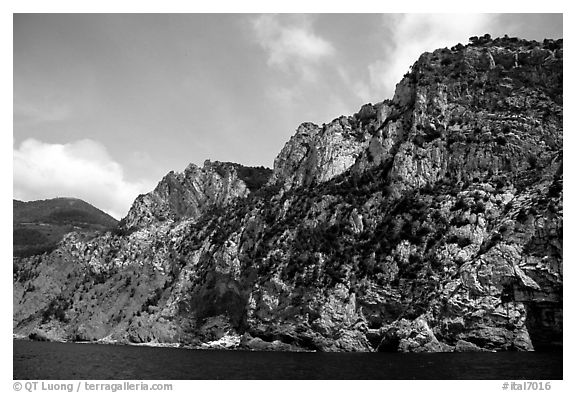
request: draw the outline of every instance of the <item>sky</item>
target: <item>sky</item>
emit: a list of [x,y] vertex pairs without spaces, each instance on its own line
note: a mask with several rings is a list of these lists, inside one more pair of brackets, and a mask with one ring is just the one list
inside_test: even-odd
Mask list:
[[301,122],[327,123],[338,116],[354,114],[365,103],[375,103],[393,96],[395,85],[423,52],[467,42],[470,36],[488,33],[495,37],[507,35],[538,40],[563,37],[563,18],[560,14],[13,14],[13,197],[25,201],[65,196],[81,198],[119,219],[124,216],[137,195],[152,190],[160,179],[171,170],[182,171],[190,163],[201,165],[206,159],[237,162],[244,165],[272,167],[274,159]]

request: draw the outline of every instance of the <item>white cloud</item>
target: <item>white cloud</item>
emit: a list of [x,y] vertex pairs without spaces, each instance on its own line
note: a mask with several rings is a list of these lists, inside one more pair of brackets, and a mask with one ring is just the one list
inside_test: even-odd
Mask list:
[[251,32],[257,43],[265,52],[267,65],[272,69],[281,71],[283,75],[268,84],[265,89],[266,96],[274,103],[282,108],[284,112],[294,110],[307,102],[312,89],[317,94],[319,89],[323,89],[325,84],[325,73],[330,69],[332,64],[327,61],[335,58],[336,52],[331,42],[321,36],[315,31],[314,24],[317,16],[302,14],[264,14],[250,19]]
[[383,49],[385,53],[383,58],[369,65],[368,69],[371,88],[374,94],[378,94],[385,98],[392,98],[396,83],[400,81],[403,76],[423,52],[430,52],[439,48],[454,46],[458,43],[467,44],[469,36],[482,35],[487,32],[494,21],[495,16],[487,14],[393,14],[383,16],[383,24],[389,35],[382,40],[387,43]]
[[26,139],[19,148],[13,150],[13,185],[14,199],[33,200],[60,197],[74,197],[82,199],[107,212],[116,218],[120,218],[125,215],[137,195],[152,190],[153,184],[146,181],[132,182],[125,179],[121,165],[112,159],[103,145],[95,141],[87,139],[65,144],[54,144],[46,143],[33,139]]
[[331,43],[314,32],[313,25],[313,19],[308,15],[280,15],[265,14],[259,16],[252,20],[252,28],[258,44],[268,52],[268,65],[277,67],[285,71],[291,70],[301,73],[303,78],[307,79],[315,77],[314,67],[319,61],[333,55],[335,51]]
[[363,104],[369,102],[372,98],[372,90],[370,87],[368,82],[360,78],[356,78],[352,77],[348,71],[342,66],[337,66],[337,73],[340,79],[350,90],[353,93],[362,100]]

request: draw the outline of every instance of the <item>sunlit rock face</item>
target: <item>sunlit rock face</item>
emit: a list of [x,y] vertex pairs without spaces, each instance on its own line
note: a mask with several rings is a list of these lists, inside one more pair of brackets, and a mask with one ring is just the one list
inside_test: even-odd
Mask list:
[[353,116],[343,116],[321,126],[303,122],[276,158],[273,170],[243,167],[237,164],[206,162],[202,168],[191,165],[182,174],[169,173],[151,193],[139,197],[117,230],[96,236],[69,234],[52,253],[14,260],[14,332],[52,339],[176,343],[201,348],[273,350],[457,352],[548,349],[562,347],[563,223],[562,120],[562,40],[539,42],[486,36],[472,39],[471,43],[422,54],[398,85],[392,99],[365,105]]
[[250,168],[231,163],[213,162],[206,160],[202,168],[191,163],[182,173],[170,172],[161,180],[153,191],[147,194],[141,195],[136,199],[124,220],[123,225],[127,228],[141,228],[168,220],[175,221],[185,218],[196,218],[206,212],[209,208],[226,205],[236,198],[245,198],[248,194],[261,186],[262,180],[259,185],[246,176],[248,172],[261,177],[266,182],[271,172],[264,168]]
[[329,180],[343,173],[352,166],[361,152],[366,148],[370,134],[366,128],[352,128],[355,118],[341,117],[321,127],[311,123],[304,123],[298,127],[296,133],[286,144],[274,162],[274,170],[272,180],[282,183],[285,189],[311,185]]

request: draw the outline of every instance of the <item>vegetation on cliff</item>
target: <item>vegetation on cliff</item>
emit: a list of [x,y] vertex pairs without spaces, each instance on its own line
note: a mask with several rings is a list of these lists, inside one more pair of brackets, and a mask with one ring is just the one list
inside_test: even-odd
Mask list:
[[14,331],[30,335],[39,329],[53,338],[131,342],[177,342],[193,346],[283,350],[360,351],[401,351],[530,350],[562,345],[562,118],[562,40],[530,41],[485,36],[471,38],[471,43],[423,54],[399,83],[393,99],[363,106],[356,115],[339,117],[325,126],[303,123],[278,156],[272,172],[263,168],[248,169],[235,164],[206,162],[202,168],[191,166],[181,174],[169,173],[153,192],[139,197],[122,223],[124,230],[95,237],[70,233],[52,253],[14,261]]
[[91,205],[81,200],[72,198],[56,198],[47,200],[24,202],[17,200],[13,200],[13,254],[16,258],[42,254],[53,250],[62,239],[64,235],[73,231],[92,233],[99,231],[105,232],[116,225],[117,221],[112,217]]

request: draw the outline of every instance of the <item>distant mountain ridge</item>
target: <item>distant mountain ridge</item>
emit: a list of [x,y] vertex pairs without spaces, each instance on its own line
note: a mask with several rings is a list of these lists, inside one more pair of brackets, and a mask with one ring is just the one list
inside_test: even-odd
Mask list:
[[50,199],[25,202],[13,199],[13,255],[18,256],[25,256],[45,252],[55,248],[58,242],[69,232],[78,231],[85,233],[109,230],[117,225],[117,220],[99,209],[80,199],[59,197]]

